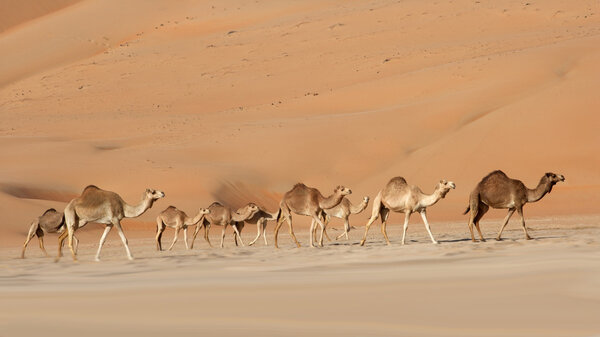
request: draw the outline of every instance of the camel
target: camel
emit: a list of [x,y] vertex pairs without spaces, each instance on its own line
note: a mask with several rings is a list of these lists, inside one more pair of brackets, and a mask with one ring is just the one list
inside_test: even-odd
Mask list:
[[312,188],[298,182],[290,191],[285,193],[280,203],[279,217],[277,219],[277,223],[274,236],[275,247],[278,248],[278,233],[283,221],[287,221],[289,228],[289,232],[297,247],[301,247],[293,231],[291,216],[292,212],[301,215],[310,216],[313,220],[310,230],[310,246],[314,247],[313,229],[317,223],[321,228],[321,236],[319,245],[323,247],[323,234],[325,230],[325,225],[321,218],[323,210],[335,207],[342,201],[343,197],[352,193],[350,189],[340,186],[336,187],[333,194],[328,197],[324,197],[316,188]]
[[348,233],[350,229],[350,225],[348,219],[351,214],[358,214],[362,212],[367,206],[369,201],[369,197],[367,196],[363,198],[361,203],[355,206],[351,204],[350,200],[345,197],[342,200],[339,205],[329,209],[322,209],[325,216],[325,225],[327,226],[330,221],[331,217],[339,218],[344,220],[344,232],[337,236],[336,240],[340,239],[341,237],[345,235],[347,241],[348,239]]
[[[277,219],[279,212],[271,213],[259,207],[259,210],[252,217],[245,220],[241,222],[236,222],[236,226],[241,234],[242,231],[246,223],[251,224],[256,224],[257,228],[257,234],[255,238],[247,245],[251,246],[257,241],[262,234],[264,240],[265,246],[269,244],[266,237],[266,229],[267,221],[272,221]],[[236,244],[237,246],[237,239]]]
[[218,202],[215,202],[208,207],[210,213],[206,215],[202,223],[197,226],[194,233],[190,247],[192,249],[196,237],[201,227],[205,228],[204,238],[212,248],[208,235],[211,224],[223,226],[220,247],[224,248],[224,240],[226,227],[230,225],[233,227],[235,234],[244,247],[244,244],[237,227],[235,223],[244,221],[247,219],[252,217],[259,209],[255,204],[250,203],[235,211],[233,211],[229,208],[224,206]]
[[174,228],[175,232],[173,240],[168,250],[171,250],[178,239],[179,232],[182,228],[184,232],[184,238],[186,249],[190,249],[188,245],[187,232],[188,226],[194,226],[204,219],[204,216],[210,212],[209,209],[201,208],[196,216],[193,218],[188,217],[184,211],[178,209],[174,206],[169,206],[157,216],[156,220],[157,224],[156,247],[158,251],[162,251],[161,237],[166,227]]
[[[48,254],[44,248],[43,237],[46,233],[56,233],[61,234],[65,231],[64,214],[55,210],[54,207],[46,210],[43,214],[33,221],[28,232],[28,234],[22,250],[21,258],[25,258],[25,251],[28,244],[33,237],[37,235],[40,248],[46,257]],[[75,250],[77,250],[79,240],[74,237],[75,243]]]
[[365,227],[365,232],[360,245],[363,246],[366,240],[367,234],[372,223],[381,215],[381,230],[388,246],[390,243],[386,231],[386,223],[390,210],[396,212],[401,212],[405,214],[402,241],[404,246],[406,233],[410,216],[412,213],[419,212],[423,220],[426,229],[434,245],[438,243],[432,235],[426,215],[426,208],[433,205],[446,196],[450,189],[455,189],[455,185],[452,181],[440,180],[433,193],[429,195],[425,194],[416,186],[407,184],[406,180],[402,177],[393,177],[377,195],[373,203],[372,214]]
[[138,217],[151,207],[155,201],[165,196],[164,192],[151,189],[146,189],[139,204],[135,205],[129,205],[115,192],[103,190],[93,185],[90,185],[85,188],[80,196],[70,201],[66,207],[64,212],[66,227],[67,230],[63,232],[59,238],[58,254],[57,261],[62,255],[62,243],[67,236],[70,250],[74,261],[77,261],[76,254],[73,248],[73,236],[75,231],[90,222],[105,224],[106,226],[100,240],[98,250],[95,257],[95,261],[99,261],[100,252],[108,234],[114,225],[117,229],[126,251],[129,260],[133,260],[133,257],[128,246],[128,242],[123,232],[120,221],[124,218],[129,218]]
[[467,214],[470,210],[469,228],[471,236],[473,242],[476,242],[473,230],[474,224],[480,236],[481,241],[485,241],[479,226],[480,220],[490,207],[498,209],[507,208],[509,213],[506,216],[496,239],[500,242],[502,233],[510,218],[516,210],[521,218],[521,223],[527,240],[531,239],[527,231],[523,215],[523,207],[526,203],[537,202],[550,192],[555,184],[565,180],[564,176],[555,174],[550,172],[543,175],[535,189],[529,189],[519,180],[509,178],[503,171],[496,170],[484,177],[478,184],[470,195],[469,200],[469,205],[463,214]]

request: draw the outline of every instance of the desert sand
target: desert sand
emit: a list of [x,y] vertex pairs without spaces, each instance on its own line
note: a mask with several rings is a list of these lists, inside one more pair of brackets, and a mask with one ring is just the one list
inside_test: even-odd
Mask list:
[[[371,1],[131,1],[3,1],[0,5],[0,286],[0,336],[128,333],[134,335],[187,335],[202,331],[215,335],[270,335],[541,336],[591,336],[600,334],[600,263],[599,248],[600,220],[600,116],[600,4],[596,1]],[[173,252],[154,251],[155,215],[172,204],[192,215],[215,200],[236,208],[251,200],[271,211],[295,182],[303,182],[328,194],[339,184],[352,188],[351,202],[358,203],[364,195],[373,198],[390,178],[400,175],[430,194],[440,179],[454,180],[457,188],[427,211],[438,246],[429,243],[419,216],[412,217],[406,246],[399,246],[402,214],[391,214],[388,227],[392,246],[386,247],[376,222],[366,247],[357,246],[372,206],[351,218],[350,239],[327,243],[323,249],[308,249],[307,218],[294,217],[295,230],[303,247],[295,250],[284,227],[280,236],[281,250],[273,249],[272,222],[268,225],[270,246],[234,247],[229,230],[225,249],[209,248],[202,239],[194,251],[185,251],[181,239]],[[147,186],[167,194],[141,217],[122,221],[136,260],[128,262],[117,234],[111,233],[99,264],[92,261],[102,231],[93,223],[78,231],[81,261],[75,265],[67,255],[58,263],[42,256],[34,238],[24,260],[17,259],[30,222],[48,208],[61,209],[89,183],[119,193],[127,202],[136,203]],[[534,240],[525,242],[517,215],[508,224],[505,242],[470,243],[465,211],[470,191],[485,174],[498,168],[533,188],[545,172],[562,173],[567,179],[539,202],[525,206],[525,216]],[[505,210],[491,210],[481,223],[487,238],[494,238]],[[56,235],[44,238],[50,255],[56,254]],[[243,235],[246,242],[254,238],[255,228],[246,227]],[[172,231],[166,230],[163,242],[171,241]]]

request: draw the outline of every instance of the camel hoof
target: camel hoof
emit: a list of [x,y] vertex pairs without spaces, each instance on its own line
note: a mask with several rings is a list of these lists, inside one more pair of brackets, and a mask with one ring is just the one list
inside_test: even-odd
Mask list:
[[96,262],[100,262],[101,261],[99,257],[95,257],[94,261]]
[[530,240],[534,239],[532,238],[528,236],[527,238],[526,236],[526,240]]
[[498,237],[494,240],[499,241],[503,241],[503,239],[499,237]]
[[438,245],[436,244],[441,244],[437,241],[435,241],[431,243]]
[[479,241],[483,242],[486,242],[486,239],[482,239]]
[[132,261],[134,260],[133,256],[129,256],[128,258],[131,262]]
[[363,240],[360,242],[360,246],[364,246],[365,242],[365,240]]

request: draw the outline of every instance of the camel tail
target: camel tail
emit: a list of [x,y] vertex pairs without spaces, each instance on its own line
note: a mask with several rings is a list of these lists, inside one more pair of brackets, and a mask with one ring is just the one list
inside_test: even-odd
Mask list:
[[470,210],[470,206],[466,207],[468,208],[463,212],[463,215],[466,215]]

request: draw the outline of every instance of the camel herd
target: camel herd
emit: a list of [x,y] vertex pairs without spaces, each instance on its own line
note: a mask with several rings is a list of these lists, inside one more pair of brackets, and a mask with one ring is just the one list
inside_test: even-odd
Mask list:
[[[222,226],[220,247],[223,247],[226,227],[233,226],[235,244],[245,245],[240,234],[245,224],[256,224],[258,233],[250,245],[254,244],[262,234],[266,246],[266,221],[276,221],[274,233],[274,245],[278,249],[278,233],[283,223],[287,222],[290,236],[296,245],[300,247],[292,227],[292,214],[308,216],[312,218],[310,230],[310,246],[315,248],[316,232],[320,228],[319,246],[323,246],[323,236],[327,237],[326,227],[331,217],[344,219],[344,231],[336,238],[347,237],[351,227],[348,221],[350,215],[362,212],[368,205],[369,197],[364,197],[362,202],[355,206],[345,197],[353,192],[344,186],[337,186],[332,195],[325,197],[316,189],[300,183],[284,194],[277,212],[271,213],[251,203],[235,211],[217,202],[206,208],[201,208],[193,218],[173,206],[169,206],[157,216],[156,250],[162,251],[161,237],[166,227],[174,228],[175,232],[173,240],[168,249],[172,249],[183,229],[186,248],[191,250],[198,232],[204,227],[204,238],[210,246],[209,230],[212,225]],[[62,246],[66,238],[73,258],[76,262],[78,242],[74,232],[90,222],[105,224],[105,229],[101,237],[95,258],[98,262],[102,247],[112,227],[116,227],[129,259],[133,259],[120,223],[123,218],[138,217],[151,207],[155,201],[166,196],[162,191],[147,189],[138,205],[128,205],[118,194],[90,185],[85,188],[81,195],[68,203],[63,213],[50,208],[31,224],[20,256],[24,259],[26,247],[33,237],[37,235],[41,249],[46,256],[43,240],[44,233],[59,233],[57,261],[62,255]],[[509,178],[503,171],[496,170],[484,177],[470,194],[468,207],[464,214],[470,213],[469,226],[472,242],[476,241],[472,227],[477,228],[481,241],[485,241],[478,223],[490,207],[509,209],[496,239],[501,241],[501,235],[514,211],[519,213],[526,240],[530,239],[523,216],[523,206],[527,203],[537,201],[550,192],[555,184],[565,180],[563,175],[545,173],[535,189],[529,189],[519,180]],[[373,202],[372,214],[367,223],[360,246],[365,244],[369,228],[377,218],[381,216],[381,231],[386,242],[390,244],[386,230],[386,224],[390,211],[405,213],[402,240],[404,246],[410,215],[416,212],[420,214],[432,242],[437,244],[426,217],[426,209],[445,197],[448,192],[456,187],[452,181],[440,180],[432,194],[425,194],[417,186],[409,185],[403,177],[394,177],[378,193]],[[187,226],[196,226],[191,241],[188,247]]]

